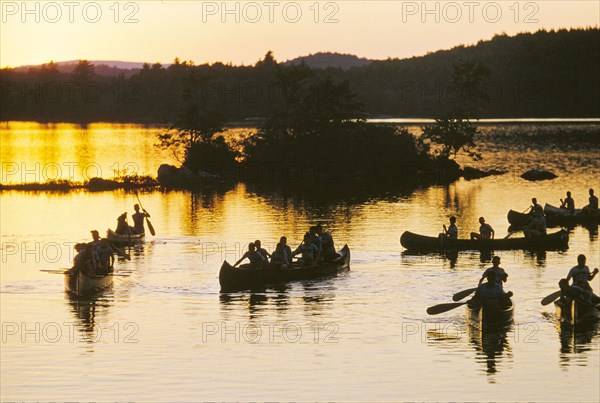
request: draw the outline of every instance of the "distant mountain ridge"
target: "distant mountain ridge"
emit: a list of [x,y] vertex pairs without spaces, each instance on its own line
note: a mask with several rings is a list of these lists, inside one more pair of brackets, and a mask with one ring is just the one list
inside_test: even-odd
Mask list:
[[338,68],[345,70],[355,67],[362,67],[368,65],[374,61],[374,60],[363,58],[350,54],[343,54],[331,52],[318,52],[320,53],[311,54],[307,56],[302,56],[282,63],[285,65],[297,65],[303,63],[312,68],[324,69],[329,67]]

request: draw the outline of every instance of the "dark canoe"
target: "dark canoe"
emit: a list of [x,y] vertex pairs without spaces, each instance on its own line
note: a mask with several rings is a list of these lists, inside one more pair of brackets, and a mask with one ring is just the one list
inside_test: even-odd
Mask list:
[[459,250],[506,250],[515,249],[538,250],[563,250],[568,248],[568,243],[569,237],[566,231],[562,230],[555,233],[549,234],[545,236],[529,238],[519,237],[504,239],[478,240],[462,239],[452,240],[420,235],[407,231],[401,235],[400,242],[403,247],[410,251],[436,251]]
[[491,328],[501,328],[510,325],[514,319],[514,303],[511,302],[510,307],[499,309],[480,308],[473,309],[467,303],[466,310],[467,322],[472,326],[480,329]]
[[[572,215],[568,210],[546,204],[544,208],[547,227],[566,225],[585,224],[595,224],[600,223],[600,212],[593,214],[589,214],[583,213],[581,209],[576,209]],[[516,228],[518,228],[528,224],[531,222],[531,215],[522,213],[512,210],[508,212],[507,218],[509,223]]]
[[556,314],[562,324],[574,326],[583,326],[595,323],[600,319],[600,306],[597,306],[582,304],[572,300],[568,303],[566,307],[562,305],[564,302],[559,300],[554,303],[555,304]]
[[565,224],[596,224],[600,223],[600,210],[593,212],[585,212],[581,209],[575,209],[574,214],[565,209],[546,204],[544,210],[547,222],[549,221],[556,225]]
[[139,234],[122,235],[116,233],[112,230],[108,228],[106,237],[110,244],[119,245],[130,245],[143,242],[145,237],[145,233]]
[[303,267],[294,265],[289,269],[285,270],[275,269],[260,269],[243,267],[235,268],[225,261],[222,266],[219,273],[219,280],[222,292],[228,292],[257,289],[262,287],[290,282],[292,281],[316,279],[333,275],[343,270],[349,269],[350,257],[350,250],[346,244],[339,252],[339,256],[335,261],[329,262],[322,262],[313,266]]
[[91,276],[84,274],[82,270],[79,270],[73,274],[68,273],[64,275],[65,291],[73,295],[78,296],[90,294],[109,287],[113,284],[113,275],[95,276]]

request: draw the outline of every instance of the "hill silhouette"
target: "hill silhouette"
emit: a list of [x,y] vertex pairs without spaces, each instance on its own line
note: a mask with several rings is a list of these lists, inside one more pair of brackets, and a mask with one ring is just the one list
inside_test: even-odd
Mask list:
[[2,98],[0,120],[77,121],[114,121],[162,123],[175,121],[184,102],[183,95],[196,98],[204,108],[218,110],[229,120],[269,117],[278,104],[280,88],[274,88],[278,71],[302,63],[313,71],[313,80],[329,77],[336,81],[347,81],[369,117],[431,117],[442,116],[455,107],[457,97],[452,77],[453,64],[462,61],[472,61],[484,64],[492,72],[482,85],[489,101],[479,105],[479,118],[538,117],[600,117],[600,30],[596,28],[530,32],[511,36],[502,34],[470,46],[461,46],[406,59],[369,60],[350,55],[319,53],[278,64],[271,52],[253,66],[236,66],[220,63],[196,65],[190,62],[176,60],[170,65],[153,64],[129,65],[81,63],[74,65],[56,63],[42,66],[1,70]]

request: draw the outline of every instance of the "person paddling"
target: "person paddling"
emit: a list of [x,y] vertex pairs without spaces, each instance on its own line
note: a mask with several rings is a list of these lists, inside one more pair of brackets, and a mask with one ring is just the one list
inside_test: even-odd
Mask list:
[[499,284],[502,289],[503,283],[507,281],[508,275],[504,269],[500,267],[501,260],[499,256],[494,256],[492,259],[493,266],[486,269],[483,274],[478,284],[481,285],[484,279],[488,277],[488,274],[493,272],[495,276],[495,281]]
[[543,214],[543,207],[537,202],[537,198],[533,197],[535,198],[532,198],[532,205],[530,208],[530,214],[533,214],[537,211],[541,211]]
[[572,268],[570,270],[566,279],[568,283],[568,281],[572,279],[572,285],[577,286],[583,289],[593,292],[592,288],[589,282],[595,277],[598,272],[597,267],[591,274],[589,268],[586,264],[586,255],[580,254],[577,258],[578,264]]
[[249,266],[252,268],[259,268],[264,266],[267,262],[265,258],[262,254],[258,252],[255,244],[251,242],[248,246],[248,251],[244,253],[244,255],[232,266],[234,267],[238,266],[243,260],[247,258],[250,262]]
[[330,261],[335,260],[339,256],[335,249],[334,241],[330,232],[324,231],[322,225],[320,224],[316,226],[317,233],[321,236],[322,246],[322,252],[323,260]]
[[260,240],[256,240],[254,243],[257,252],[259,252],[264,258],[267,262],[270,257],[271,259],[271,255],[266,249],[262,248]]
[[514,294],[511,292],[506,293],[498,283],[495,271],[489,271],[486,276],[487,282],[479,285],[473,298],[468,303],[469,307],[473,309],[480,307],[491,309],[497,309],[511,305],[510,298]]
[[447,229],[445,225],[443,225],[443,233],[439,235],[444,238],[454,240],[458,239],[458,229],[456,225],[456,218],[452,215],[449,219],[450,224],[449,225]]
[[287,269],[289,264],[289,259],[284,247],[281,243],[278,243],[275,250],[271,256],[271,261],[270,263],[272,267],[283,270]]
[[536,237],[543,236],[547,235],[547,229],[546,220],[544,216],[542,211],[538,209],[534,213],[532,222],[528,225],[523,228],[523,231],[526,238]]
[[572,214],[574,214],[575,210],[575,203],[570,191],[566,191],[566,197],[564,200],[560,198],[561,202],[561,208],[566,209]]
[[485,218],[480,216],[479,221],[480,224],[479,233],[471,232],[470,236],[472,240],[474,239],[481,240],[485,240],[494,239],[495,233],[495,232],[491,226],[485,222]]
[[133,233],[138,234],[144,234],[145,232],[144,222],[146,217],[150,217],[148,213],[144,210],[141,213],[139,204],[135,204],[134,207],[135,213],[132,215],[132,219],[134,223],[133,229]]
[[315,263],[318,259],[319,255],[319,251],[316,245],[311,242],[311,237],[310,233],[305,233],[303,243],[299,245],[297,249],[292,253],[292,257],[301,254],[302,256],[301,260],[302,266],[309,266]]
[[285,252],[288,259],[288,265],[291,265],[292,261],[292,253],[291,248],[287,243],[287,238],[286,236],[282,236],[280,239],[279,243],[283,246],[282,247]]

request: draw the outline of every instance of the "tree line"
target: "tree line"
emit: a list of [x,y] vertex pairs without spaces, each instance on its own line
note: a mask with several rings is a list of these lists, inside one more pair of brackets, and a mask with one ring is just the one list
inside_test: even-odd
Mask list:
[[[190,104],[201,105],[203,110],[217,111],[227,121],[263,119],[277,115],[282,104],[292,108],[301,100],[311,97],[321,104],[327,104],[334,90],[349,91],[356,95],[353,101],[361,105],[361,117],[441,117],[454,113],[470,95],[463,93],[474,90],[458,83],[453,76],[457,63],[476,63],[490,70],[478,83],[478,97],[487,101],[474,105],[470,117],[597,117],[600,110],[600,75],[600,37],[598,28],[521,33],[515,36],[497,35],[491,40],[403,60],[389,59],[346,70],[335,68],[315,68],[302,64],[298,66],[281,66],[270,52],[253,66],[236,66],[219,63],[199,65],[177,59],[168,68],[158,64],[145,64],[142,70],[128,77],[98,75],[90,62],[82,61],[70,72],[61,72],[53,62],[23,72],[7,68],[0,71],[1,97],[0,120],[25,120],[82,122],[105,121],[173,124]],[[293,80],[286,83],[280,70],[299,67],[311,72],[304,80],[309,84],[300,86]]]

